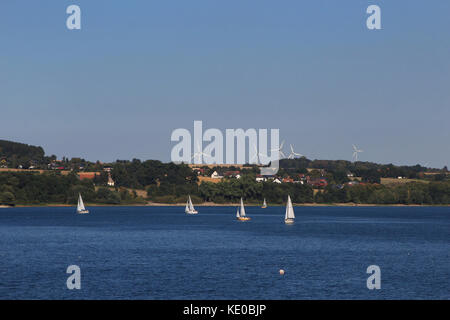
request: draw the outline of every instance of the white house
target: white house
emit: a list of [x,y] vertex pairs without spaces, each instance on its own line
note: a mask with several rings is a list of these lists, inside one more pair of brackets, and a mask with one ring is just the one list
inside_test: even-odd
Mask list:
[[211,176],[212,179],[220,179],[224,177],[222,176],[221,176],[216,172],[218,171],[214,171]]

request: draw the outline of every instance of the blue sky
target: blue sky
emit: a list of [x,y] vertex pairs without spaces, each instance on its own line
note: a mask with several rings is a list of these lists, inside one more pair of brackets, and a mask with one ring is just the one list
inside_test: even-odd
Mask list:
[[[331,1],[204,0],[180,1],[124,1],[2,0],[0,7],[0,138],[44,146],[48,154],[106,161],[135,158],[169,160],[171,147],[170,134],[176,128],[193,129],[193,120],[203,120],[205,128],[279,128],[281,138],[311,159],[351,159],[353,143],[363,149],[360,160],[400,164],[425,164],[436,167],[449,166],[450,152],[450,36],[450,1]],[[82,31],[69,31],[66,27],[66,7],[72,4],[80,5],[82,12]],[[371,31],[366,28],[366,9],[369,4],[378,4],[382,11],[382,30]]]

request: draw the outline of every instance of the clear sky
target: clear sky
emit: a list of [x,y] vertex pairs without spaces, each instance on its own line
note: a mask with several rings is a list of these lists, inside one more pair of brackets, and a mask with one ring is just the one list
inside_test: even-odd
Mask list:
[[[205,128],[280,128],[281,139],[311,159],[352,159],[352,143],[363,149],[359,160],[400,164],[425,164],[440,168],[449,164],[450,154],[450,0],[421,1],[297,0],[189,0],[140,1],[74,0],[1,0],[0,5],[0,138],[43,146],[48,154],[106,161],[135,158],[169,160],[171,147],[170,134],[176,128],[193,129],[193,120],[203,120]],[[66,7],[72,4],[80,5],[82,12],[82,31],[69,31],[66,27]],[[366,9],[369,4],[378,4],[382,11],[382,30],[371,31],[366,28]]]

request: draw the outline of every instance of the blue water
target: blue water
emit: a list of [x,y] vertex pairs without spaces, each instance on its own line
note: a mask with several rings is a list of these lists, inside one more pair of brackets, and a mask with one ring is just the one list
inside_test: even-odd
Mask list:
[[[294,225],[285,225],[283,220],[284,208],[276,207],[265,209],[247,207],[247,214],[253,218],[250,222],[235,221],[235,209],[230,207],[199,207],[199,216],[186,216],[181,207],[96,207],[87,215],[76,215],[73,208],[24,208],[0,209],[0,298],[15,299],[450,299],[450,207],[295,207],[297,220]],[[367,275],[366,270],[369,265],[378,265],[381,269],[381,290],[368,290],[366,286]],[[66,285],[68,265],[78,265],[81,269],[81,290],[68,290]],[[278,275],[280,268],[285,270],[285,276]]]

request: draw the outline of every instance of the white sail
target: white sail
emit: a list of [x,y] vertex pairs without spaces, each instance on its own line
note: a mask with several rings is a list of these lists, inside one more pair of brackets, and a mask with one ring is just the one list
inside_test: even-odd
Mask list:
[[195,211],[195,209],[192,202],[190,195],[189,196],[189,200],[188,198],[189,205],[189,209],[191,212]]
[[188,213],[190,211],[189,206],[189,201],[186,202],[185,212]]
[[266,199],[264,197],[263,207],[267,207]]
[[241,197],[241,206],[240,215],[241,217],[245,217],[245,208],[243,203],[243,199]]
[[239,218],[240,218],[239,207],[237,209],[236,217]]
[[77,211],[79,212],[84,211],[86,210],[82,199],[81,194],[79,194],[78,204],[77,207]]
[[189,194],[185,209],[185,212],[188,214],[196,214],[198,213],[195,209],[192,202],[190,195]]
[[286,208],[285,219],[295,219],[294,209],[293,208],[290,196],[288,194],[288,200]]

